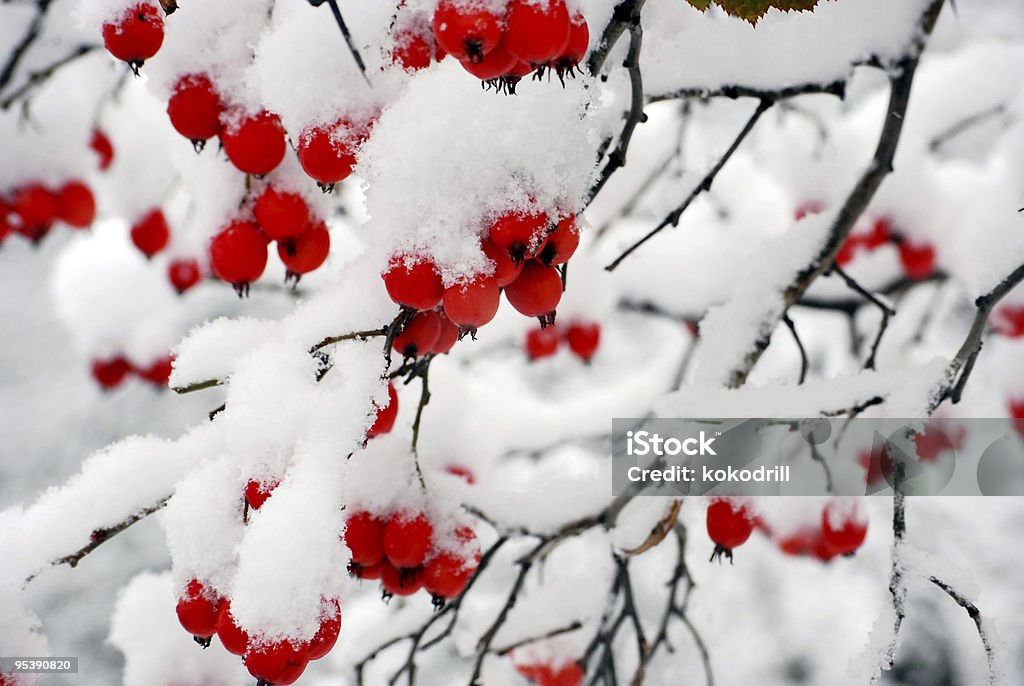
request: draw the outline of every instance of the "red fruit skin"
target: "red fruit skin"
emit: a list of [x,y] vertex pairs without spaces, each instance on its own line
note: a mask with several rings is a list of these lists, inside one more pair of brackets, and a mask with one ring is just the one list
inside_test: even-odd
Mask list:
[[493,265],[493,275],[499,287],[504,287],[513,282],[522,271],[523,262],[516,262],[509,256],[508,252],[497,247],[488,237],[481,241],[481,249]]
[[995,329],[1002,335],[1011,338],[1017,338],[1024,337],[1024,305],[1006,305],[997,310],[994,323]]
[[57,197],[41,184],[32,184],[15,191],[12,204],[13,213],[19,218],[20,222],[16,227],[16,231],[30,240],[37,241],[46,235],[57,218],[59,209]]
[[447,354],[458,340],[460,335],[459,327],[455,324],[441,311],[436,311],[441,324],[441,330],[438,338],[430,352],[434,354]]
[[894,468],[894,463],[887,449],[883,446],[876,451],[875,449],[858,453],[858,463],[865,468],[866,472],[865,480],[867,485],[872,485],[890,477]]
[[874,250],[883,246],[889,242],[892,238],[892,223],[890,219],[884,217],[879,219],[874,223],[870,232],[863,237],[863,245],[869,250]]
[[489,229],[489,238],[497,248],[509,254],[514,261],[521,262],[525,257],[534,255],[543,247],[543,243],[548,231],[549,223],[547,216],[542,213],[527,214],[517,213],[508,213],[498,218]]
[[348,570],[351,576],[360,580],[377,580],[381,578],[383,565],[389,564],[385,561],[374,565],[361,566],[354,563],[349,563]]
[[[836,555],[849,555],[859,549],[866,539],[868,524],[866,520],[859,519],[856,512],[844,513],[839,516],[835,513],[836,503],[831,500],[822,511],[821,524],[821,534],[828,551]],[[833,521],[840,518],[839,522]]]
[[254,215],[264,235],[271,240],[280,240],[296,237],[305,232],[310,222],[309,208],[303,197],[295,193],[279,191],[271,184],[260,194],[253,206]]
[[135,5],[115,20],[104,24],[102,30],[102,34],[105,46],[114,57],[123,61],[139,65],[157,53],[162,44],[164,36],[163,13],[155,3],[146,2]]
[[441,0],[435,12],[432,24],[435,37],[438,44],[444,51],[461,61],[478,61],[497,46],[502,37],[502,18],[467,0]]
[[500,289],[494,277],[487,275],[478,275],[468,282],[454,285],[444,290],[443,298],[445,314],[453,323],[468,329],[473,329],[483,326],[492,320],[497,312],[500,302]]
[[298,680],[309,662],[308,649],[306,644],[296,645],[288,641],[282,641],[268,644],[250,644],[244,658],[244,663],[250,674],[255,678],[265,680],[277,686],[291,684]]
[[224,108],[218,93],[210,79],[205,73],[183,75],[176,83],[168,103],[167,112],[172,125],[179,134],[194,142],[206,140],[219,134],[221,129],[221,115]]
[[418,567],[423,564],[430,549],[433,532],[432,526],[428,519],[422,514],[410,517],[407,513],[398,513],[390,518],[384,529],[384,552],[389,562],[396,567],[408,569]]
[[451,464],[446,466],[444,471],[449,474],[459,477],[465,480],[468,485],[472,485],[475,484],[475,476],[469,468],[463,465],[457,464]]
[[906,275],[909,279],[919,280],[927,278],[935,272],[936,256],[935,248],[929,244],[914,245],[905,239],[899,246],[899,252],[900,260]]
[[1012,419],[1012,423],[1018,435],[1024,438],[1024,400],[1012,400],[1008,402],[1008,410],[1009,414]]
[[176,612],[181,626],[192,635],[204,638],[213,636],[216,632],[220,600],[201,583],[194,579],[189,582],[184,594],[177,599]]
[[106,171],[110,166],[114,158],[114,149],[109,139],[104,132],[99,129],[94,129],[91,136],[89,146],[96,154],[99,159],[99,166],[102,171]]
[[450,552],[443,552],[433,557],[425,566],[423,574],[423,585],[431,595],[446,599],[455,598],[462,592],[476,568],[477,565]]
[[562,281],[556,268],[546,266],[535,260],[530,260],[525,264],[519,277],[505,289],[506,298],[515,309],[526,317],[537,317],[551,313],[556,309],[562,294]]
[[533,64],[544,64],[560,55],[567,48],[571,35],[570,20],[568,10],[563,0],[548,0],[546,8],[544,1],[536,5],[528,0],[512,0],[508,6],[504,39],[507,49],[521,61]]
[[730,550],[743,544],[749,537],[753,529],[753,523],[752,518],[745,507],[737,506],[726,500],[716,500],[708,506],[706,522],[708,534],[712,541],[726,550]]
[[398,397],[393,384],[389,382],[388,386],[389,402],[383,408],[377,407],[375,419],[367,434],[367,439],[390,433],[396,420],[399,406],[398,401]]
[[14,229],[12,218],[12,212],[10,206],[0,198],[0,245]]
[[585,674],[582,668],[576,663],[569,663],[562,666],[558,671],[554,673],[552,679],[549,683],[549,686],[580,686],[583,682]]
[[317,270],[326,260],[330,251],[330,235],[325,224],[321,221],[300,236],[279,242],[278,247],[279,257],[288,270],[288,277],[297,279],[301,275]]
[[342,623],[342,615],[340,605],[337,600],[330,600],[328,610],[321,616],[319,629],[308,644],[308,659],[311,661],[320,659],[327,655],[337,642],[339,637]]
[[851,236],[844,241],[836,255],[835,262],[840,266],[844,266],[850,263],[855,257],[861,245],[860,241],[857,237]]
[[134,224],[131,229],[131,238],[136,247],[148,258],[162,251],[168,244],[170,237],[170,230],[163,212],[159,209],[154,209],[145,215]]
[[172,285],[179,294],[182,294],[198,284],[201,279],[201,269],[198,261],[190,258],[180,258],[170,262],[168,266],[168,278]]
[[264,175],[275,169],[283,159],[287,148],[284,129],[278,116],[265,110],[248,115],[234,126],[225,126],[220,133],[220,139],[228,158],[236,168],[247,174]]
[[590,322],[575,322],[570,325],[566,332],[566,340],[571,351],[584,362],[589,362],[597,351],[600,343],[601,333],[601,324]]
[[158,387],[167,387],[173,369],[173,357],[169,355],[156,360],[146,368],[136,370],[139,377]]
[[268,254],[266,240],[255,223],[239,220],[235,220],[212,239],[209,250],[212,268],[217,277],[228,283],[239,286],[253,282],[261,276],[266,266]]
[[226,599],[220,603],[216,625],[216,633],[225,649],[234,655],[243,656],[248,648],[249,636],[237,623],[230,610],[230,601]]
[[410,358],[424,355],[432,351],[440,336],[442,329],[441,317],[434,311],[423,311],[415,314],[406,324],[399,335],[394,338],[393,345],[394,350],[403,356]]
[[582,15],[575,15],[570,21],[570,33],[569,40],[566,46],[554,60],[553,65],[557,70],[566,71],[575,67],[583,60],[587,52],[590,38],[589,27]]
[[93,360],[91,367],[92,376],[105,392],[112,390],[121,384],[133,370],[131,363],[123,355],[105,360]]
[[518,61],[500,42],[495,48],[475,62],[468,59],[459,61],[465,70],[482,81],[487,81],[499,78],[507,73],[517,65]]
[[75,228],[85,228],[91,225],[95,217],[96,208],[94,197],[90,188],[80,181],[72,181],[65,184],[57,194],[58,217],[67,224]]
[[382,587],[386,593],[399,596],[411,596],[423,587],[423,569],[419,567],[399,569],[385,560],[381,565],[380,579]]
[[307,175],[322,184],[329,185],[342,181],[350,175],[357,161],[354,152],[355,141],[342,137],[344,122],[340,120],[329,126],[311,127],[304,130],[300,136],[297,153],[300,164]]
[[349,516],[346,521],[346,527],[342,538],[352,554],[352,562],[365,568],[377,565],[385,558],[384,544],[385,520],[379,518],[368,512],[360,512]]
[[533,329],[527,333],[524,344],[525,352],[530,360],[534,361],[555,355],[561,342],[561,332],[556,326],[547,326]]
[[418,71],[429,67],[434,59],[435,51],[432,37],[428,37],[412,31],[400,33],[396,37],[396,42],[391,51],[392,64],[396,65],[407,71]]
[[273,492],[280,483],[276,480],[266,484],[253,480],[249,480],[246,485],[244,491],[244,497],[250,509],[255,510],[259,510],[266,501],[272,496]]
[[409,266],[401,257],[392,260],[388,270],[382,275],[388,294],[394,302],[420,310],[431,310],[441,303],[444,292],[441,276],[433,262],[422,258]]
[[559,221],[554,232],[548,235],[546,243],[538,255],[538,259],[546,265],[560,265],[568,262],[575,252],[579,244],[580,235],[575,216],[571,215]]
[[958,450],[962,448],[966,433],[966,429],[962,426],[958,427],[956,431],[939,421],[930,421],[925,424],[923,433],[916,434],[914,438],[917,455],[924,462],[935,462],[941,453],[950,450]]

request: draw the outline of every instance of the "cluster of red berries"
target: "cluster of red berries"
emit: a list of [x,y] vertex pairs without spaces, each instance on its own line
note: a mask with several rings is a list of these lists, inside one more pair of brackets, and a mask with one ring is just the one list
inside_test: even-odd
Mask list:
[[155,55],[163,43],[164,35],[164,21],[162,8],[155,1],[138,3],[126,9],[117,16],[104,24],[102,28],[102,34],[105,47],[114,57],[128,63],[136,74],[144,62]]
[[525,339],[524,347],[529,360],[534,361],[554,355],[563,341],[567,344],[571,352],[584,362],[588,364],[600,347],[601,325],[596,322],[577,320],[570,322],[568,326],[563,327],[556,325],[535,328],[528,332]]
[[788,555],[801,556],[809,555],[826,562],[840,555],[852,555],[865,541],[867,533],[867,522],[855,507],[846,507],[839,501],[833,500],[828,502],[822,511],[819,524],[777,537],[764,520],[754,514],[748,504],[744,501],[722,498],[711,501],[706,514],[706,524],[708,535],[716,545],[711,559],[725,557],[731,560],[735,548],[746,542],[755,529],[776,540],[779,550]]
[[435,540],[434,527],[427,515],[421,512],[397,511],[385,516],[361,510],[348,516],[342,538],[352,555],[349,571],[355,578],[380,581],[385,597],[412,595],[422,588],[432,595],[435,604],[440,605],[460,594],[479,565],[480,551],[475,535],[470,527],[460,527],[455,531],[454,546],[442,546]]
[[[170,242],[171,230],[162,209],[156,208],[144,213],[131,227],[130,236],[133,243],[148,260],[164,250]],[[186,257],[171,259],[167,267],[167,278],[178,294],[182,294],[198,284],[202,277],[202,271],[198,260]]]
[[400,44],[417,43],[416,64],[425,65],[442,50],[460,61],[464,68],[482,81],[497,86],[499,90],[514,94],[516,84],[531,73],[543,74],[548,69],[555,71],[560,79],[574,71],[585,55],[589,44],[589,27],[581,14],[571,15],[564,0],[509,0],[499,12],[490,4],[464,0],[441,0],[432,20],[433,35],[437,47],[433,49],[425,38],[413,39],[403,38]]
[[92,360],[91,372],[94,379],[104,391],[110,391],[120,386],[129,377],[133,375],[149,383],[158,388],[164,388],[168,385],[174,359],[169,355],[159,358],[146,367],[138,367],[123,355],[118,355],[109,358]]
[[60,221],[74,229],[88,228],[92,223],[96,212],[95,200],[90,187],[80,180],[71,180],[55,190],[48,188],[43,183],[31,183],[12,190],[7,196],[0,195],[0,244],[13,232],[37,244],[48,234],[56,222]]
[[193,578],[177,601],[176,611],[180,624],[201,645],[208,648],[215,634],[226,650],[241,657],[250,674],[257,679],[260,686],[282,686],[294,683],[301,676],[309,662],[326,656],[337,642],[340,633],[342,616],[340,605],[336,599],[322,599],[321,604],[318,630],[311,639],[301,642],[285,640],[269,641],[251,637],[236,621],[231,612],[231,600],[220,596],[214,589]]
[[538,686],[580,686],[583,682],[585,673],[578,663],[572,662],[556,667],[549,663],[516,664],[516,670],[523,676]]
[[286,280],[298,281],[302,275],[318,269],[327,258],[330,248],[330,237],[325,222],[314,215],[301,195],[280,189],[269,183],[251,206],[253,219],[239,218],[232,221],[212,239],[209,246],[210,264],[217,277],[233,285],[241,296],[248,291],[248,286],[262,275],[268,261],[268,244],[276,240],[278,254],[287,269]]
[[[456,326],[461,333],[472,332],[491,321],[497,312],[502,291],[510,304],[524,316],[539,318],[544,326],[554,323],[554,314],[562,293],[562,278],[556,266],[568,261],[578,245],[579,233],[574,215],[568,215],[553,223],[545,213],[509,212],[493,222],[481,244],[481,249],[491,266],[491,274],[482,273],[445,288],[439,269],[428,257],[419,255],[396,255],[382,276],[388,293],[394,302],[419,312],[408,319],[400,334],[401,341],[396,347],[402,354],[447,351],[454,343]],[[435,331],[438,338],[430,340]]]

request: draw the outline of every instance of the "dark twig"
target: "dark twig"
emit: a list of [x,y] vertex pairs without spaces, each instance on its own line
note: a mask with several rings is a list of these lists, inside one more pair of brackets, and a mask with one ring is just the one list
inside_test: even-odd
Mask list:
[[578,621],[575,621],[570,624],[547,632],[539,636],[535,636],[520,640],[505,647],[493,650],[494,653],[500,656],[504,656],[518,648],[558,636],[576,631],[582,628],[582,624]]
[[1006,112],[1005,104],[999,104],[995,106],[974,114],[958,121],[933,137],[930,141],[928,147],[932,153],[936,152],[945,144],[973,128],[994,117],[1002,115]]
[[52,63],[36,71],[31,72],[25,82],[5,96],[0,102],[0,109],[5,111],[34,88],[49,78],[61,68],[98,49],[97,45],[82,44],[76,47],[63,57]]
[[612,18],[604,30],[601,37],[591,55],[588,62],[588,72],[595,77],[599,75],[610,51],[630,25],[634,12],[638,13],[642,10],[645,0],[621,0],[614,9]]
[[203,381],[197,382],[181,387],[172,387],[172,389],[175,393],[182,394],[186,394],[222,385],[226,382],[220,379],[209,379]]
[[721,97],[732,99],[747,97],[756,98],[760,100],[778,101],[808,94],[830,94],[841,98],[845,97],[846,82],[841,80],[826,84],[812,83],[795,85],[773,90],[763,89],[741,85],[730,85],[715,89],[683,89],[666,93],[651,95],[647,97],[647,103],[653,103],[684,98],[696,98],[707,99]]
[[976,605],[948,584],[933,575],[928,580],[942,590],[960,606],[965,609],[971,619],[975,624],[983,646],[988,666],[989,686],[995,686],[1001,682],[997,669],[994,644],[985,627],[982,613]]
[[330,8],[335,21],[339,28],[343,36],[349,50],[367,85],[372,87],[365,64],[353,40],[350,32],[344,20],[336,0],[326,0]]
[[800,355],[801,359],[801,367],[798,384],[803,384],[806,378],[809,366],[808,358],[806,350],[796,329],[795,324],[788,314],[783,316],[783,321],[791,333]]
[[666,227],[670,226],[676,227],[683,213],[700,194],[710,189],[719,172],[739,147],[748,134],[752,131],[759,118],[771,107],[774,101],[768,100],[760,100],[756,109],[727,150],[685,199],[682,204],[671,212],[653,229],[627,249],[604,269],[612,272],[627,257]]
[[46,14],[53,0],[36,0],[37,13],[33,18],[21,39],[12,49],[3,67],[0,71],[0,92],[7,87],[13,78],[19,64],[34,42],[39,36],[42,30]]
[[868,301],[878,307],[881,312],[882,319],[880,323],[879,328],[868,357],[863,366],[864,369],[875,369],[878,349],[892,317],[896,314],[894,309],[862,286],[837,264],[833,266],[833,271],[843,279],[847,286],[864,297]]
[[344,341],[358,339],[364,341],[371,337],[384,336],[388,334],[388,327],[381,327],[381,328],[362,331],[358,331],[336,336],[327,337],[310,348],[309,352],[314,353],[330,345]]

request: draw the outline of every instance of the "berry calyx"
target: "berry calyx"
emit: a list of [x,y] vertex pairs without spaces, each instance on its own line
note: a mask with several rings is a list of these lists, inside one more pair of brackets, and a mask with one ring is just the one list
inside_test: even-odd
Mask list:
[[821,532],[824,542],[833,553],[840,555],[849,555],[855,552],[865,542],[868,526],[867,521],[855,506],[851,506],[841,501],[831,500],[822,511],[821,524]]
[[529,260],[524,266],[521,275],[505,289],[506,300],[520,313],[528,317],[546,317],[556,309],[562,294],[562,280],[556,268],[547,266],[535,260]]
[[524,348],[530,361],[534,361],[555,355],[561,341],[561,333],[556,326],[536,327],[527,333],[524,344]]
[[582,15],[576,14],[570,20],[570,33],[569,40],[565,47],[552,61],[551,65],[561,79],[567,74],[572,73],[584,58],[588,49],[590,37],[588,24]]
[[399,257],[392,259],[388,269],[382,275],[388,294],[394,302],[419,310],[429,310],[435,308],[441,302],[444,292],[441,276],[433,262],[424,258]]
[[132,225],[130,235],[135,246],[148,258],[163,250],[168,244],[170,237],[170,230],[163,212],[159,209],[153,209]]
[[507,251],[499,249],[490,238],[486,238],[481,241],[481,249],[493,265],[493,275],[499,287],[505,287],[516,279],[522,270],[523,262],[517,262],[513,260]]
[[220,605],[216,622],[216,632],[221,643],[226,650],[234,655],[243,656],[248,648],[249,640],[248,633],[241,628],[231,613],[231,605],[230,600],[225,599]]
[[717,545],[711,559],[725,555],[731,562],[733,549],[746,542],[753,530],[753,519],[745,504],[737,504],[725,499],[719,499],[712,502],[708,508],[706,518],[706,525],[709,537]]
[[347,178],[356,164],[355,149],[359,142],[358,137],[350,129],[347,122],[342,119],[330,125],[310,127],[301,132],[297,148],[299,162],[306,174],[323,186],[330,186]]
[[407,513],[398,513],[390,518],[385,527],[383,541],[385,554],[390,563],[396,567],[406,569],[418,567],[423,563],[430,549],[433,532],[433,528],[429,520],[422,514],[411,516]]
[[289,641],[280,641],[255,645],[252,640],[244,658],[244,663],[250,674],[256,678],[277,686],[292,684],[301,676],[309,661],[307,644],[297,645]]
[[206,639],[206,645],[209,645],[209,638],[216,634],[220,598],[210,589],[196,579],[192,579],[188,583],[184,593],[178,599],[176,606],[176,613],[183,628],[198,639]]
[[548,231],[549,223],[547,216],[542,213],[525,214],[517,212],[501,215],[491,226],[488,234],[490,239],[498,249],[505,252],[517,263],[522,262],[526,257],[533,256],[543,247],[543,243]]
[[579,245],[580,235],[575,215],[569,215],[559,221],[554,231],[548,235],[546,242],[538,254],[538,259],[545,264],[550,266],[563,264],[569,261]]
[[134,5],[114,20],[103,25],[102,32],[105,47],[114,57],[128,63],[137,74],[144,61],[157,53],[164,39],[164,23],[160,8],[154,3],[145,2]]
[[594,322],[572,322],[566,331],[566,341],[571,351],[584,362],[589,362],[599,348],[601,333],[601,324]]
[[380,579],[382,587],[386,595],[411,596],[423,587],[423,571],[422,567],[406,568],[398,568],[387,561],[383,561],[380,567]]
[[518,60],[500,42],[496,47],[478,60],[474,61],[468,59],[459,61],[465,70],[482,81],[490,81],[503,76],[517,64]]
[[376,411],[374,422],[367,433],[367,439],[381,435],[389,433],[392,429],[396,420],[398,411],[398,397],[393,384],[389,382],[388,387],[388,402],[385,406],[381,407],[375,405]]
[[183,75],[174,86],[167,107],[167,112],[172,125],[179,134],[192,141],[199,150],[206,140],[219,134],[221,127],[221,116],[223,109],[223,104],[217,91],[209,77],[202,73]]
[[493,276],[481,274],[466,282],[456,284],[444,290],[443,298],[445,314],[452,323],[469,330],[475,329],[488,323],[494,318],[500,303],[500,289],[496,280]]
[[85,228],[91,225],[95,217],[96,208],[94,197],[90,188],[80,181],[71,181],[62,186],[57,195],[57,215],[64,222],[70,226],[77,228]]
[[239,121],[230,122],[220,131],[220,139],[228,158],[236,168],[247,174],[264,175],[275,169],[283,159],[287,148],[284,129],[278,116],[264,109],[257,113],[244,115]]
[[542,0],[538,3],[527,0],[513,0],[509,3],[506,21],[505,43],[509,51],[521,61],[533,64],[544,64],[561,55],[569,43],[571,32],[570,19],[568,10],[563,0]]
[[201,281],[201,272],[198,260],[190,258],[180,258],[171,261],[168,266],[168,278],[178,294],[183,294]]
[[278,250],[279,257],[287,269],[286,281],[290,279],[298,282],[302,275],[313,271],[320,267],[326,260],[330,251],[330,235],[325,223],[320,221],[297,237],[279,241]]
[[119,355],[112,358],[93,361],[91,367],[92,376],[104,391],[109,391],[119,386],[133,370],[131,363],[124,357]]
[[210,260],[212,268],[217,277],[235,287],[240,296],[247,292],[249,284],[261,276],[266,266],[268,255],[266,240],[256,224],[242,220],[236,220],[215,236],[210,243]]
[[435,12],[432,24],[437,43],[444,51],[461,61],[478,62],[499,44],[502,36],[502,17],[494,14],[481,4],[465,0],[441,0]]
[[423,311],[415,314],[405,325],[393,342],[393,349],[406,358],[412,358],[426,354],[432,351],[440,336],[442,328],[442,323],[437,311]]

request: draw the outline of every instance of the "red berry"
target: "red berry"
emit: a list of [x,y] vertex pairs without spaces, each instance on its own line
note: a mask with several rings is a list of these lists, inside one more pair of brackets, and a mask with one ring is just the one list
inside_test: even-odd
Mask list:
[[488,323],[494,318],[500,303],[500,289],[494,277],[480,274],[467,282],[457,284],[445,289],[443,297],[445,314],[454,324],[470,329],[475,329]]
[[367,438],[373,438],[377,436],[389,433],[392,429],[396,420],[399,406],[398,401],[398,397],[393,384],[389,382],[388,387],[389,401],[383,408],[377,407],[374,421],[367,433]]
[[199,581],[192,579],[188,583],[185,593],[177,600],[176,611],[180,623],[184,629],[194,636],[206,638],[215,634],[217,630],[217,619],[220,600],[215,593],[208,589]]
[[368,567],[379,564],[384,558],[384,541],[385,521],[367,512],[360,512],[349,516],[346,521],[346,527],[343,536],[343,540],[352,553],[352,562],[363,567]]
[[547,217],[544,213],[524,214],[516,212],[506,214],[498,218],[489,229],[489,238],[498,249],[507,253],[516,262],[521,262],[525,257],[534,255],[542,248],[549,228],[549,222]]
[[0,245],[14,229],[14,219],[12,209],[7,203],[0,199]]
[[807,216],[822,213],[825,209],[825,204],[817,200],[812,200],[804,203],[797,207],[794,214],[796,220],[799,221]]
[[302,196],[295,193],[279,191],[270,184],[260,195],[254,203],[253,210],[256,219],[264,235],[271,240],[279,240],[299,236],[307,229],[310,219],[309,208]]
[[46,235],[57,218],[59,209],[57,197],[41,184],[31,184],[16,191],[13,198],[12,208],[19,221],[16,230],[27,238],[37,241]]
[[1024,305],[1007,305],[997,309],[994,325],[997,331],[1003,335],[1012,338],[1018,338],[1024,336]]
[[966,429],[962,426],[956,431],[938,421],[930,421],[925,424],[924,431],[914,436],[915,446],[918,457],[925,462],[933,462],[937,460],[940,454],[946,451],[961,449],[966,435]]
[[576,220],[575,215],[570,215],[559,221],[554,232],[550,233],[543,248],[538,254],[538,259],[546,265],[560,265],[566,263],[575,252],[579,244],[580,235]]
[[391,564],[399,568],[412,568],[420,566],[424,561],[430,549],[433,530],[431,523],[422,513],[411,517],[408,513],[398,513],[390,518],[384,529],[384,552]]
[[537,327],[528,332],[525,340],[524,347],[528,358],[532,361],[552,356],[557,352],[561,339],[560,331],[554,326],[548,326],[544,327]]
[[444,471],[449,474],[459,477],[465,480],[467,484],[472,485],[475,483],[475,476],[469,468],[463,465],[457,464],[450,464],[446,466]]
[[440,304],[444,291],[441,276],[433,262],[425,258],[417,259],[411,262],[409,257],[392,258],[388,270],[382,275],[388,294],[394,302],[420,310],[430,310]]
[[333,125],[312,127],[305,129],[300,136],[297,151],[299,162],[306,174],[321,184],[328,185],[336,183],[348,177],[357,161],[354,152],[359,137],[353,133],[345,120],[338,120]]
[[109,391],[115,388],[121,384],[132,370],[132,366],[130,362],[122,356],[117,356],[103,360],[93,360],[91,367],[91,371],[94,378],[103,390]]
[[383,566],[389,563],[383,561],[375,565],[368,565],[364,566],[353,563],[349,563],[348,570],[351,576],[360,580],[377,580],[381,578],[382,570]]
[[502,18],[492,13],[479,3],[468,0],[441,0],[433,16],[433,29],[437,42],[443,50],[461,61],[477,62],[497,46],[502,36]]
[[278,253],[281,260],[288,270],[286,278],[291,278],[297,281],[301,275],[314,271],[324,263],[328,256],[330,249],[330,235],[325,223],[320,221],[300,236],[280,241],[278,245]]
[[753,529],[753,519],[745,505],[738,505],[723,499],[712,501],[707,511],[706,524],[709,537],[716,545],[716,555],[724,554],[731,558],[731,550],[743,544],[749,537]]
[[447,354],[458,340],[460,335],[459,327],[455,324],[445,315],[443,311],[436,311],[441,324],[441,330],[437,341],[430,351],[435,354]]
[[183,75],[176,83],[166,109],[172,125],[179,134],[194,142],[204,141],[218,134],[221,128],[220,119],[223,107],[220,97],[209,77],[202,73]]
[[58,212],[58,217],[70,226],[78,228],[85,228],[92,224],[95,217],[95,199],[89,187],[80,181],[72,181],[65,184],[59,191],[57,196]]
[[266,266],[268,254],[266,240],[255,223],[236,219],[212,239],[209,250],[212,269],[219,278],[235,286],[241,293],[245,286],[259,278]]
[[416,71],[429,67],[435,58],[437,48],[432,35],[427,35],[414,31],[404,31],[396,35],[395,44],[391,51],[391,62],[407,71]]
[[158,359],[148,366],[148,367],[136,370],[139,377],[159,387],[167,387],[173,368],[173,356],[168,355]]
[[136,68],[157,53],[162,44],[164,36],[164,23],[160,8],[154,3],[145,2],[135,5],[123,13],[114,21],[105,23],[101,31],[106,49],[116,58],[127,62]]
[[566,340],[571,351],[584,362],[589,362],[598,349],[600,343],[601,329],[600,324],[592,322],[573,322],[566,331]]
[[552,679],[547,686],[580,686],[583,682],[585,674],[583,670],[577,663],[573,662],[564,665],[553,673]]
[[563,73],[576,67],[584,58],[588,49],[590,36],[588,24],[583,16],[576,14],[570,21],[570,33],[569,40],[566,46],[553,61],[553,65],[559,72]]
[[507,252],[498,248],[488,237],[481,241],[481,248],[484,253],[489,259],[493,265],[493,274],[499,287],[504,287],[513,282],[518,276],[522,270],[523,263],[514,261]]
[[865,478],[868,485],[872,485],[890,477],[893,474],[894,464],[887,448],[883,445],[876,449],[862,452],[858,454],[858,461],[861,466],[865,468],[866,472]]
[[426,590],[433,595],[448,599],[456,597],[462,592],[476,568],[475,564],[451,552],[442,552],[434,557],[424,568],[423,579]]
[[513,307],[522,314],[529,317],[543,316],[553,312],[559,303],[562,293],[562,281],[556,268],[546,266],[535,260],[531,260],[526,263],[520,276],[505,289],[506,298]]
[[1014,428],[1019,435],[1024,439],[1024,400],[1012,400],[1008,402],[1008,412],[1011,418]]
[[199,262],[191,258],[180,258],[171,261],[168,267],[168,277],[175,290],[180,294],[185,292],[197,284],[201,278],[201,272]]
[[99,159],[99,165],[101,170],[107,170],[111,164],[114,157],[114,149],[109,139],[103,131],[99,129],[94,129],[90,141],[90,148],[95,152]]
[[476,61],[468,59],[459,61],[466,71],[483,81],[488,81],[499,78],[509,72],[518,62],[517,58],[510,53],[500,42],[496,47]]
[[283,160],[287,147],[284,129],[278,116],[265,110],[253,114],[245,115],[240,121],[227,123],[219,135],[227,156],[237,169],[247,174],[262,175],[269,173]]
[[296,645],[288,641],[259,644],[250,644],[244,658],[244,663],[249,672],[254,678],[264,680],[276,686],[292,684],[301,676],[309,661],[308,648],[305,644]]
[[244,498],[250,509],[255,510],[259,510],[266,501],[272,496],[273,492],[280,483],[277,479],[268,483],[264,483],[254,480],[249,480],[246,485],[244,491]]
[[879,219],[874,223],[870,232],[863,237],[863,245],[869,250],[873,250],[882,247],[892,239],[892,224],[890,219],[884,217]]
[[836,255],[835,261],[839,266],[843,266],[851,262],[854,258],[861,245],[860,239],[855,236],[850,236],[844,241]]
[[904,239],[899,246],[899,255],[906,276],[911,279],[918,280],[927,278],[935,272],[936,259],[935,247],[926,243],[915,245]]
[[521,61],[533,64],[544,64],[562,54],[568,44],[571,34],[569,12],[563,0],[542,0],[538,2],[527,0],[513,0],[509,3],[506,21],[505,43],[509,51]]
[[148,258],[163,250],[169,242],[170,230],[163,212],[159,209],[154,209],[145,215],[134,224],[131,229],[131,238],[136,247]]
[[225,599],[220,605],[216,625],[216,632],[222,644],[227,651],[235,655],[241,656],[245,654],[249,641],[249,635],[237,623],[230,610],[230,601]]
[[385,560],[381,565],[380,581],[384,591],[392,595],[409,596],[417,592],[423,585],[423,569],[419,567],[400,569]]
[[863,543],[866,538],[868,525],[867,520],[861,517],[859,512],[853,508],[843,507],[839,501],[831,500],[823,510],[821,520],[821,532],[824,542],[832,553],[842,555],[847,555],[856,551]]
[[320,624],[317,632],[309,642],[308,651],[309,660],[317,660],[327,655],[335,645],[340,634],[342,619],[341,609],[338,601],[333,599],[323,604],[327,606],[320,619]]
[[404,357],[417,357],[431,352],[440,337],[442,326],[440,317],[436,311],[423,311],[417,313],[406,323],[401,332],[393,341],[393,349]]

